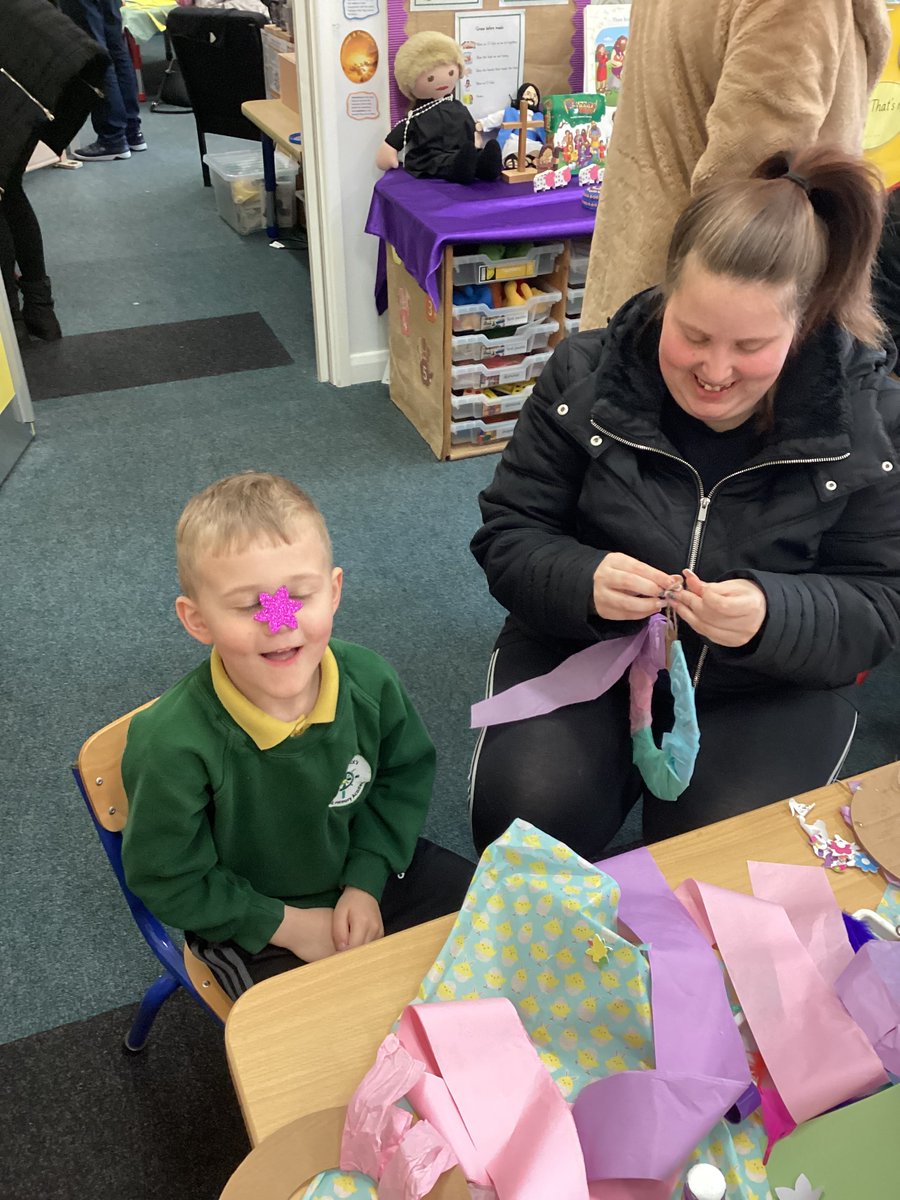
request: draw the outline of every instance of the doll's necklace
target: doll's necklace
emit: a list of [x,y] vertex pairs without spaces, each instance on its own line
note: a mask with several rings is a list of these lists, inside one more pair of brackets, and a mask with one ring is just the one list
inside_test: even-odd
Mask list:
[[432,100],[425,104],[410,110],[405,120],[404,131],[403,144],[401,148],[401,152],[406,148],[409,126],[413,118],[421,115],[448,100],[454,98],[451,92],[448,95]]

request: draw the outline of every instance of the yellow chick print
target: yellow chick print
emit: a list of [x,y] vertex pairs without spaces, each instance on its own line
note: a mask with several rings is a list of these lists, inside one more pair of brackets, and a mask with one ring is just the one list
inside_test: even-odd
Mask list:
[[593,935],[585,952],[588,958],[597,965],[599,965],[606,962],[608,957],[608,947],[602,938],[598,935]]
[[572,877],[572,873],[569,869],[564,869],[553,876],[555,883],[563,887],[565,891],[572,893],[579,893],[581,889],[576,885],[571,886]]
[[524,845],[531,849],[540,849],[541,845],[541,837],[536,833],[526,834],[522,839]]
[[596,1069],[599,1065],[599,1058],[592,1049],[586,1048],[578,1051],[577,1058],[579,1065],[583,1070],[588,1071]]
[[541,942],[533,942],[530,946],[529,951],[533,959],[537,962],[545,962],[549,957],[549,951],[545,943]]
[[606,1060],[605,1065],[610,1072],[619,1072],[628,1070],[628,1066],[621,1055],[616,1055]]
[[559,1044],[562,1049],[571,1052],[575,1050],[578,1042],[578,1032],[572,1028],[567,1028],[562,1031],[559,1036]]
[[538,876],[532,876],[529,880],[529,886],[532,891],[546,891],[549,885],[547,880]]
[[581,910],[581,900],[577,898],[568,897],[562,900],[562,906],[565,911],[570,913],[574,913]]
[[543,929],[544,933],[549,939],[554,940],[558,939],[564,932],[562,924],[558,918],[553,918],[544,924]]
[[591,874],[583,877],[582,882],[583,886],[587,889],[595,889],[603,886],[604,877],[598,874]]
[[593,931],[591,927],[587,922],[582,921],[577,923],[572,927],[571,934],[577,940],[582,942],[587,941],[593,936]]
[[512,935],[513,931],[511,923],[508,920],[497,924],[495,931],[497,938],[501,941],[507,941]]
[[740,1187],[741,1177],[736,1167],[733,1167],[724,1173],[727,1185],[729,1190]]
[[631,977],[627,982],[627,987],[630,993],[637,996],[643,996],[646,992],[646,987],[644,979],[639,975]]
[[519,954],[515,945],[509,944],[511,945],[504,946],[501,952],[501,957],[504,963],[509,964],[515,964],[519,959]]
[[533,926],[531,922],[525,922],[519,927],[518,938],[519,942],[524,944],[530,942],[533,936]]
[[754,1143],[745,1130],[740,1130],[732,1135],[732,1140],[735,1148],[740,1154],[745,1155],[749,1153],[754,1147]]
[[546,969],[537,976],[537,982],[542,991],[547,992],[554,990],[559,984],[559,980],[550,969]]
[[487,914],[481,912],[477,912],[472,915],[471,925],[476,932],[486,932],[491,926],[491,921]]
[[539,916],[546,916],[552,910],[554,903],[554,899],[553,895],[549,893],[540,897],[536,904],[536,911]]
[[481,879],[489,886],[496,884],[499,874],[499,868],[495,865],[493,865],[484,872]]
[[612,990],[619,987],[619,976],[614,970],[601,970],[600,975],[601,982],[603,986]]
[[480,999],[483,997],[479,991],[472,991],[462,995],[460,998],[467,1001]]
[[437,960],[429,971],[428,978],[433,982],[438,982],[443,976],[445,972],[445,963],[441,960]]
[[462,951],[466,942],[466,938],[465,934],[456,934],[452,940],[451,945],[451,954],[456,958]]
[[574,972],[565,976],[564,982],[566,990],[569,995],[576,995],[583,991],[586,986],[586,982],[583,976],[578,972]]
[[357,1189],[356,1182],[353,1176],[349,1174],[342,1174],[331,1177],[331,1188],[335,1196],[342,1199],[356,1195]]
[[520,852],[511,848],[504,849],[504,857],[508,863],[514,866],[520,866],[522,863],[522,856]]
[[623,946],[616,949],[612,954],[619,964],[626,965],[633,963],[636,958],[634,950],[629,946]]
[[437,997],[441,1000],[451,1000],[455,999],[456,993],[456,983],[446,980],[439,984],[436,990]]
[[606,1008],[613,1018],[617,1020],[623,1020],[627,1018],[631,1011],[630,1007],[624,999],[616,998],[607,1004]]
[[517,915],[522,916],[526,915],[531,911],[532,902],[526,895],[516,897],[513,903],[513,910]]
[[646,1044],[644,1036],[638,1031],[634,1029],[629,1029],[623,1033],[622,1037],[626,1044],[632,1049],[639,1050],[643,1048]]
[[518,994],[524,991],[528,985],[528,976],[526,970],[519,968],[513,975],[511,979],[511,987],[514,992]]
[[724,1147],[723,1142],[719,1139],[712,1139],[709,1143],[709,1149],[712,1156],[717,1159],[721,1159],[724,1153]]
[[597,1006],[597,998],[594,996],[588,996],[579,1004],[576,1011],[579,1018],[585,1021],[589,1021],[595,1018]]
[[574,1090],[575,1082],[573,1078],[569,1073],[561,1076],[557,1077],[555,1081],[564,1098],[568,1098]]
[[505,985],[505,977],[499,969],[495,967],[490,969],[485,973],[484,980],[486,986],[492,990],[499,990]]
[[767,1179],[767,1173],[761,1158],[759,1156],[744,1159],[743,1163],[744,1169],[748,1176],[752,1181],[761,1183]]
[[620,891],[617,887],[613,887],[609,893],[609,903],[614,908],[618,907],[620,900]]
[[555,1053],[551,1051],[544,1051],[539,1054],[539,1058],[544,1064],[548,1070],[552,1072],[560,1069],[562,1065],[561,1061]]
[[504,881],[509,891],[516,891],[523,887],[526,878],[520,873],[515,873],[505,878]]
[[555,843],[552,849],[553,857],[560,861],[565,861],[573,857],[573,852],[569,847],[562,843]]
[[505,908],[505,900],[501,893],[495,893],[487,899],[486,908],[493,914],[497,914]]
[[473,971],[471,965],[467,962],[454,964],[453,970],[453,974],[456,979],[462,982],[470,980],[473,976]]
[[545,1025],[541,1025],[534,1030],[531,1036],[533,1041],[540,1045],[549,1045],[552,1041],[552,1037],[549,1031]]
[[572,952],[569,948],[565,946],[555,954],[555,962],[562,968],[571,967],[575,962],[575,958]]
[[644,1023],[649,1025],[652,1019],[651,1008],[649,1001],[644,1000],[634,1004],[634,1010],[636,1014]]
[[485,938],[476,943],[474,947],[474,952],[479,961],[485,962],[489,961],[496,956],[496,950],[493,944],[489,939]]
[[521,1012],[530,1017],[536,1016],[540,1011],[540,1005],[536,997],[530,995],[525,997],[520,1001],[518,1006]]
[[602,893],[596,892],[591,892],[587,894],[585,902],[585,907],[597,907],[605,904],[606,899]]
[[564,1019],[570,1014],[571,1009],[566,1001],[561,998],[554,1001],[550,1006],[550,1012],[558,1019]]
[[612,1035],[609,1029],[606,1025],[600,1025],[593,1027],[590,1031],[591,1037],[597,1041],[603,1043],[608,1042],[612,1040]]
[[532,863],[532,873],[536,875],[546,875],[548,870],[546,863],[539,859]]

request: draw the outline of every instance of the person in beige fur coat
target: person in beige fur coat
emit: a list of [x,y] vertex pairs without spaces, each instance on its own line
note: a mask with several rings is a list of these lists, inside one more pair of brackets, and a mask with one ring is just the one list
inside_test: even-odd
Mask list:
[[633,0],[627,60],[598,210],[580,329],[603,327],[624,301],[639,291],[661,282],[666,250],[677,217],[697,192],[728,177],[747,175],[754,165],[776,151],[823,141],[859,153],[869,95],[883,69],[891,40],[885,0]]

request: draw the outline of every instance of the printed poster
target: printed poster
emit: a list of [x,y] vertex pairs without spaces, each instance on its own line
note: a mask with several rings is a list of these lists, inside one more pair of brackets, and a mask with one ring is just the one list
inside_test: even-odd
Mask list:
[[460,10],[464,9],[479,10],[483,8],[483,0],[409,0],[409,12]]
[[584,67],[583,92],[602,94],[606,101],[606,111],[608,115],[616,108],[625,62],[629,31],[630,3],[600,3],[587,6],[583,11],[584,29]]
[[456,18],[456,38],[463,51],[464,71],[459,90],[459,98],[470,110],[475,120],[506,107],[518,89],[524,73],[525,15],[524,11],[493,11],[474,16],[458,14]]

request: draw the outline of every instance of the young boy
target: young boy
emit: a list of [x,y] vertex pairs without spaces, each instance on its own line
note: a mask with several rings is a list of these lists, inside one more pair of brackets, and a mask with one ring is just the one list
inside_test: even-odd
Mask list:
[[371,651],[330,638],[343,583],[323,518],[309,497],[286,478],[248,471],[220,480],[189,501],[177,525],[176,546],[181,593],[175,612],[189,635],[213,649],[208,659],[132,720],[121,767],[130,810],[122,845],[127,883],[161,921],[183,929],[191,949],[206,962],[232,998],[263,978],[460,908],[473,868],[464,859],[418,838],[430,800],[435,764],[434,747],[392,667]]

